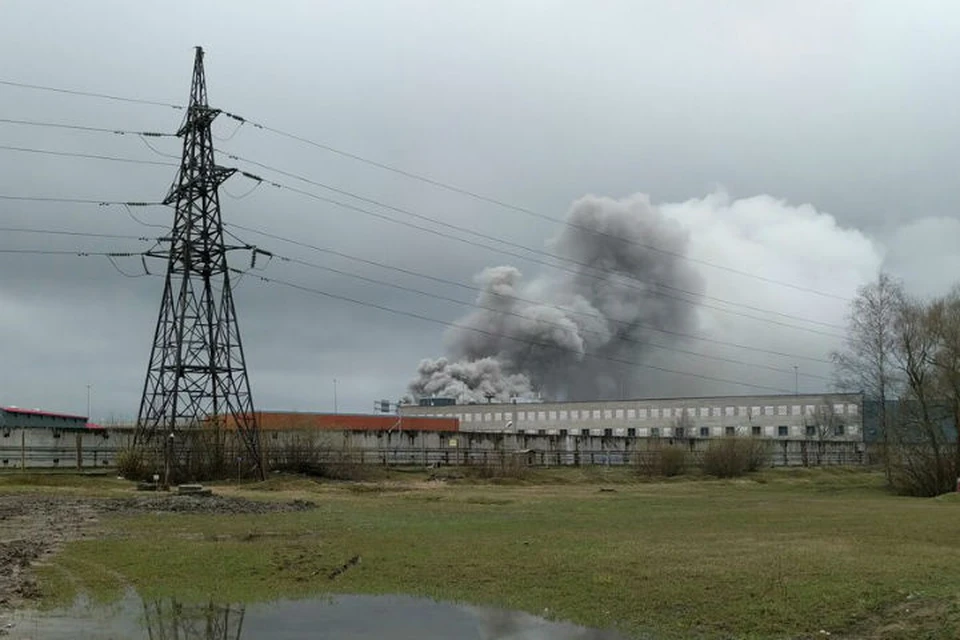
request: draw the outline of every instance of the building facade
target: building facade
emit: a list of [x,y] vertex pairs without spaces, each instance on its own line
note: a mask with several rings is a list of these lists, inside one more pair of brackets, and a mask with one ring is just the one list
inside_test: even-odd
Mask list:
[[54,467],[67,468],[92,468],[113,465],[117,445],[116,440],[111,440],[112,432],[88,421],[87,417],[39,410],[14,407],[0,407],[0,468]]
[[591,435],[651,438],[713,438],[727,436],[749,436],[786,439],[862,441],[862,395],[837,393],[809,395],[771,395],[673,398],[604,401],[453,405],[449,406],[411,405],[400,407],[402,416],[457,418],[462,432],[492,432],[543,435]]

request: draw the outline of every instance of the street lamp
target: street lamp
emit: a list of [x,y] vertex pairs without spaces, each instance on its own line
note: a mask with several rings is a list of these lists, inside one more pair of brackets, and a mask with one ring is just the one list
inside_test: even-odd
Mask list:
[[91,422],[91,389],[92,385],[87,383],[86,387],[87,393],[87,420]]

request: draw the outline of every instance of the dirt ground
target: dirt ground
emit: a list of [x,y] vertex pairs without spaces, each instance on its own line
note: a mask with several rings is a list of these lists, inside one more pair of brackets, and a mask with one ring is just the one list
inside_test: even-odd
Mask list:
[[120,498],[105,498],[25,493],[21,494],[0,495],[0,635],[4,634],[7,614],[37,598],[39,592],[30,567],[54,553],[63,542],[95,536],[99,517],[103,515],[130,515],[159,512],[218,514],[257,514],[281,511],[301,511],[315,507],[313,503],[300,500],[289,502],[264,502],[215,495],[205,497],[183,496],[172,494],[142,494]]

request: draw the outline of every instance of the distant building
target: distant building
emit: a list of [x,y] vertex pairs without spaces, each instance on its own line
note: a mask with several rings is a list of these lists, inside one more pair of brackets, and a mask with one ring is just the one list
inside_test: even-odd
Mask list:
[[110,464],[115,452],[106,442],[109,438],[109,432],[101,426],[89,422],[87,416],[82,416],[15,407],[0,407],[0,468],[43,466],[50,467],[92,467]]
[[[310,430],[323,431],[371,431],[376,432],[411,431],[457,432],[459,428],[458,419],[451,417],[411,417],[402,415],[365,414],[343,414],[300,412],[256,411],[258,428],[263,432],[296,431]],[[232,418],[227,421],[228,428],[233,425]]]
[[862,441],[862,396],[858,394],[826,394],[732,396],[569,402],[546,402],[534,404],[486,404],[442,406],[405,405],[399,409],[403,417],[453,418],[459,421],[462,432],[495,432],[540,435],[576,435],[681,438],[711,438],[735,435],[802,440]]

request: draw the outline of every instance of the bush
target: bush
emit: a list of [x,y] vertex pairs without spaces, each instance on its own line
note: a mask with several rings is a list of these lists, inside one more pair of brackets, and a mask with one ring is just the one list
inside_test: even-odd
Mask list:
[[148,474],[147,466],[143,452],[137,449],[128,448],[119,451],[116,457],[117,473],[125,479],[135,481],[145,480]]
[[954,491],[956,487],[955,483],[960,472],[954,453],[945,446],[934,447],[926,445],[899,445],[891,448],[889,459],[891,467],[891,485],[894,491],[900,494],[921,497],[930,497]]
[[662,447],[656,446],[650,450],[643,452],[638,452],[636,459],[637,470],[641,475],[650,476],[672,477],[681,475],[686,471],[688,459],[688,451],[682,446],[672,446]]
[[523,480],[528,474],[528,466],[524,456],[518,453],[502,452],[499,456],[495,455],[484,463],[467,465],[463,468],[469,476],[475,478],[495,481],[502,480]]
[[728,437],[711,441],[707,448],[703,453],[702,462],[704,472],[710,475],[721,478],[739,477],[747,473],[756,471],[767,464],[768,458],[768,450],[767,443],[763,440],[752,438]]

